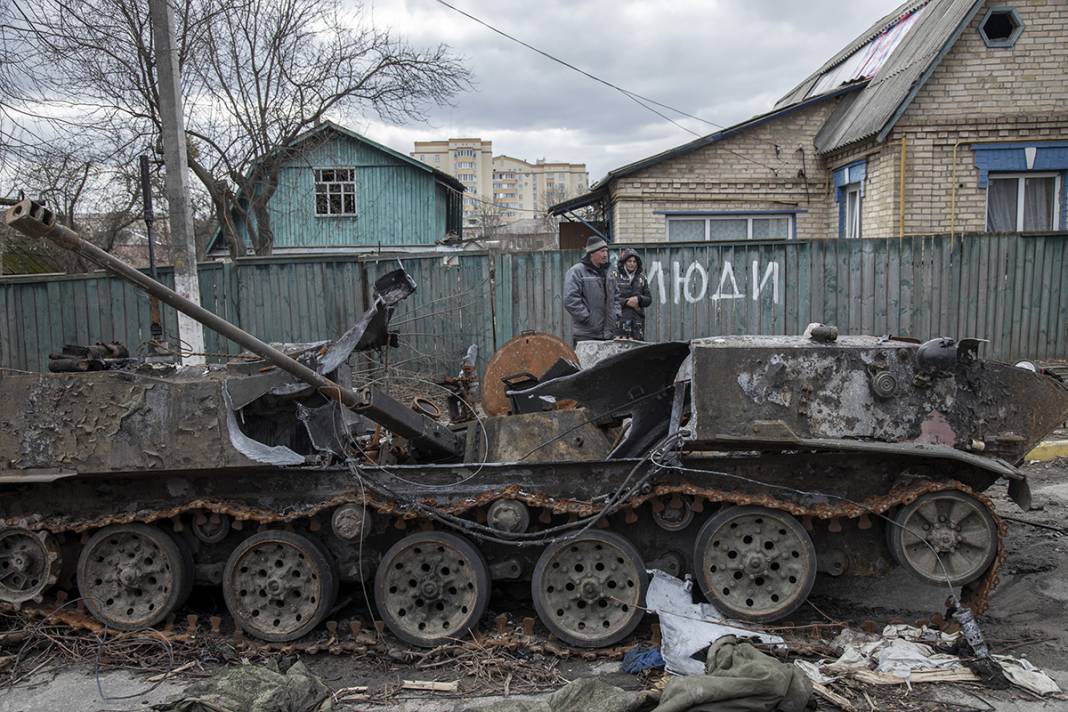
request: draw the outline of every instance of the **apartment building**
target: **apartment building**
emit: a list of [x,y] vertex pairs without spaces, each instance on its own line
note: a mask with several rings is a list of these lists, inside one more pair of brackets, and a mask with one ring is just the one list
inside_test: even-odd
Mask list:
[[533,211],[544,212],[553,204],[583,194],[588,186],[588,174],[585,164],[550,162],[540,158],[534,163],[505,155],[493,157],[493,200],[502,210],[506,222],[521,219],[525,213],[529,216]]
[[439,141],[416,141],[410,157],[457,178],[465,187],[463,210],[464,227],[479,225],[479,217],[486,205],[492,203],[492,186],[493,169],[492,142],[476,138],[452,138]]
[[451,138],[446,140],[415,142],[411,157],[453,176],[465,184],[464,213],[464,227],[477,227],[490,212],[498,224],[510,223],[546,210],[550,205],[584,193],[588,187],[588,175],[585,164],[550,162],[540,159],[533,163],[506,155],[492,156],[492,142],[476,138]]

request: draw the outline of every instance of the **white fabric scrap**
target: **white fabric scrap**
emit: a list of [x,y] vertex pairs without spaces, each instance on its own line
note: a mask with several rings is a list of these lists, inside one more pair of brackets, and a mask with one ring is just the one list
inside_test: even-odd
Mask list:
[[827,685],[840,679],[840,675],[833,676],[824,674],[821,670],[819,664],[809,661],[799,659],[795,659],[794,664],[800,670],[814,683],[823,685]]
[[888,644],[882,647],[875,653],[874,657],[877,663],[876,672],[889,673],[904,679],[909,679],[912,672],[931,670],[960,666],[959,657],[946,654],[935,654],[932,648],[926,645],[898,638],[890,640]]
[[1002,655],[991,655],[1001,666],[1006,678],[1014,684],[1035,694],[1042,696],[1062,692],[1056,682],[1044,672],[1037,668],[1026,659],[1020,659]]
[[733,635],[743,639],[754,638],[763,643],[785,648],[784,640],[779,636],[727,623],[719,612],[710,604],[693,602],[692,581],[683,581],[662,571],[654,569],[646,595],[646,608],[659,616],[662,637],[661,652],[667,672],[684,675],[704,675],[705,663],[695,657],[720,638],[727,635]]
[[866,644],[879,641],[878,636],[854,629],[846,628],[839,633],[830,643],[832,649],[840,654],[850,648],[859,648]]
[[886,639],[899,638],[915,642],[928,643],[938,643],[950,645],[960,637],[960,631],[950,634],[924,626],[920,628],[905,624],[885,625],[881,636]]

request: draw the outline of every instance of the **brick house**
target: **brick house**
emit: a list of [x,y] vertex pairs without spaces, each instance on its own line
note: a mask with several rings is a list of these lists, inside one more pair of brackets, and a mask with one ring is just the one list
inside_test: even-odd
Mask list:
[[1065,230],[1068,168],[1068,1],[1054,0],[912,0],[881,19],[781,99],[770,112],[610,172],[585,195],[552,206],[553,214],[567,216],[588,205],[602,210],[612,239],[621,242],[888,237],[922,234]]

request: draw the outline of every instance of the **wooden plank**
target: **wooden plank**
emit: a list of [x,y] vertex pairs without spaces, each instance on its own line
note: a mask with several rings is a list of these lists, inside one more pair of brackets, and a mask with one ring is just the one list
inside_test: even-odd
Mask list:
[[47,328],[48,322],[47,289],[42,285],[27,285],[28,298],[24,299],[22,318],[26,326],[27,360],[27,368],[31,370],[44,371],[44,366],[47,362],[47,353],[42,354],[42,344],[38,336],[39,332],[39,324]]
[[858,334],[874,334],[875,293],[879,288],[875,281],[875,267],[874,246],[880,241],[876,240],[860,240],[860,276],[859,290],[857,285],[853,285],[855,303],[860,305]]
[[1012,308],[1009,314],[1011,333],[1009,344],[1010,360],[1023,358],[1023,344],[1026,316],[1024,283],[1030,247],[1027,241],[1017,235],[1015,239],[1016,246],[1013,264],[1012,301]]
[[1034,285],[1037,292],[1035,303],[1036,322],[1033,332],[1032,354],[1034,359],[1042,359],[1050,355],[1047,348],[1047,344],[1050,333],[1050,291],[1053,285],[1053,276],[1050,269],[1050,260],[1053,250],[1053,243],[1044,237],[1031,238],[1036,244],[1036,266],[1034,278]]
[[0,368],[17,368],[13,352],[17,347],[18,343],[14,335],[14,321],[11,317],[10,306],[14,291],[6,285],[0,284]]
[[859,280],[860,274],[860,242],[843,240],[838,245],[838,306],[839,316],[841,320],[840,325],[844,325],[843,333],[856,334],[860,332],[860,302],[861,298],[859,290],[854,291],[854,287]]
[[1056,291],[1058,296],[1057,307],[1054,315],[1057,320],[1056,329],[1055,353],[1057,358],[1068,358],[1068,273],[1068,246],[1062,238],[1058,243],[1061,249],[1059,262],[1054,263],[1053,267],[1059,276],[1059,285]]
[[957,328],[950,335],[959,338],[972,336],[970,315],[974,305],[974,295],[971,290],[973,265],[971,259],[976,241],[974,237],[959,240],[959,251],[956,257],[956,272],[957,280],[956,287],[953,292],[952,299],[955,304],[955,310],[957,321]]
[[978,338],[982,338],[992,341],[993,333],[990,327],[992,310],[993,294],[993,288],[991,284],[991,255],[996,246],[995,238],[983,237],[976,238],[978,250],[975,284],[976,306],[972,333]]
[[1060,301],[1059,294],[1063,282],[1064,276],[1057,271],[1062,261],[1065,244],[1063,239],[1045,237],[1047,253],[1045,266],[1049,279],[1049,286],[1044,292],[1044,298],[1048,298],[1048,304],[1045,309],[1047,330],[1044,341],[1041,356],[1043,358],[1056,358],[1058,353],[1056,349],[1060,323],[1063,314],[1059,310]]
[[998,342],[997,352],[1002,359],[1009,360],[1012,349],[1013,295],[1012,291],[1018,242],[1015,237],[1003,237],[998,239],[1000,244],[1000,257],[998,267],[999,279],[997,313],[995,325]]

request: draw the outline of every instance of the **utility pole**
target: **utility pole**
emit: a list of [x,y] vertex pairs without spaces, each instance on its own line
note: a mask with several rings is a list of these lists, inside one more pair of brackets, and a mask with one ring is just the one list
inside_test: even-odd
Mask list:
[[[167,0],[148,0],[153,37],[166,173],[166,187],[170,215],[172,260],[174,272],[175,291],[181,296],[199,305],[199,285],[191,204],[189,199],[187,153],[176,41],[174,12]],[[181,351],[186,349],[200,355],[205,351],[202,325],[180,311],[177,318]],[[181,359],[186,364],[203,364],[204,356],[197,355]]]

